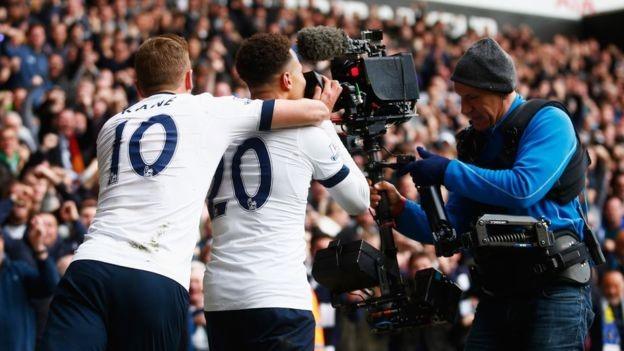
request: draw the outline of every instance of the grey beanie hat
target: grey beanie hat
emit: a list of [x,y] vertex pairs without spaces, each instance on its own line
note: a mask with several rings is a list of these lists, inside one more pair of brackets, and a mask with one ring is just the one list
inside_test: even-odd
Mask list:
[[491,38],[484,38],[473,44],[459,60],[451,77],[452,81],[461,83],[472,87],[495,92],[506,93],[510,93],[515,89],[516,83],[516,72],[512,58],[500,46],[496,41]]

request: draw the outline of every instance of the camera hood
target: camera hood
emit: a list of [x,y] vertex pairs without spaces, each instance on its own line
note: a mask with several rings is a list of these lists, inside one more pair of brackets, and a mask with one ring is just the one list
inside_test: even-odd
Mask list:
[[418,99],[419,95],[417,77],[413,59],[411,53],[401,53],[393,56],[375,57],[368,57],[363,59],[363,62],[367,79],[377,100],[387,102],[411,100],[414,101]]

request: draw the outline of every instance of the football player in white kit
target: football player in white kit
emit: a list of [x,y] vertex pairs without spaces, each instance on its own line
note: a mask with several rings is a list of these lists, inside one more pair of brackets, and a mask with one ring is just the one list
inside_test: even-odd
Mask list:
[[[306,243],[304,237],[304,227],[308,190],[312,179],[317,180],[326,187],[337,202],[352,215],[360,214],[369,208],[369,189],[366,179],[340,141],[331,121],[326,121],[319,127],[307,127],[270,133],[260,132],[236,140],[228,148],[220,164],[209,193],[209,209],[212,217],[213,235],[211,258],[204,276],[205,308],[210,351],[314,350],[314,318],[311,312],[312,302],[311,289],[306,277]],[[236,57],[236,69],[249,88],[253,99],[299,99],[303,97],[305,84],[301,66],[286,37],[278,34],[256,34],[243,43]],[[325,79],[325,86],[339,86],[338,82]]]
[[141,45],[136,54],[137,87],[142,100],[111,118],[103,127],[97,142],[100,189],[97,212],[84,242],[78,249],[53,298],[41,350],[186,350],[188,291],[193,250],[199,237],[198,229],[202,208],[211,182],[223,153],[231,142],[253,131],[316,124],[329,117],[328,104],[332,105],[340,91],[324,89],[323,101],[308,100],[249,100],[230,97],[213,98],[210,94],[191,95],[192,73],[186,40],[173,35],[167,35],[149,39]]

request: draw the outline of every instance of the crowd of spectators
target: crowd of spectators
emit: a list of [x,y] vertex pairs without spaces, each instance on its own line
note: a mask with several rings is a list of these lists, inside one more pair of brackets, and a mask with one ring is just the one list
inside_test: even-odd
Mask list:
[[[383,29],[389,53],[408,51],[414,55],[421,91],[417,106],[420,117],[390,130],[384,137],[384,146],[392,152],[414,154],[416,146],[421,145],[452,158],[456,156],[455,133],[469,123],[460,112],[459,96],[452,92],[449,77],[458,58],[480,35],[470,30],[458,39],[451,39],[443,23],[425,24],[426,7],[418,4],[415,21],[379,19],[373,7],[368,18],[346,17],[334,3],[327,14],[311,7],[289,8],[278,2],[266,7],[263,1],[254,0],[249,7],[240,0],[222,2],[207,0],[90,0],[6,0],[0,7],[0,223],[2,230],[0,252],[0,343],[21,350],[32,349],[45,317],[51,287],[68,266],[74,249],[81,243],[95,213],[98,188],[95,154],[98,131],[107,119],[139,99],[134,86],[133,53],[144,39],[157,34],[175,33],[187,38],[195,78],[193,94],[208,92],[216,96],[233,95],[248,97],[249,93],[233,68],[233,58],[242,40],[256,32],[278,32],[293,38],[301,27],[319,25],[338,26],[355,38],[361,29]],[[588,210],[588,221],[597,233],[609,260],[594,280],[597,317],[587,345],[595,350],[610,342],[624,343],[624,327],[621,304],[624,285],[624,52],[613,45],[600,45],[596,40],[556,36],[549,42],[540,41],[528,27],[508,27],[494,37],[514,58],[518,75],[518,92],[526,98],[547,98],[565,102],[582,142],[586,144],[592,160],[583,201]],[[407,276],[422,268],[435,267],[454,279],[465,292],[456,325],[426,328],[393,336],[371,336],[362,313],[338,314],[330,307],[328,291],[312,282],[320,302],[318,326],[323,327],[325,350],[460,350],[479,300],[472,294],[465,257],[437,258],[432,246],[424,246],[396,234],[400,267]],[[378,244],[377,228],[370,213],[352,219],[330,197],[322,186],[312,183],[306,223],[312,263],[313,254],[341,232]],[[206,349],[201,287],[202,264],[193,263],[189,315],[193,348]],[[195,259],[204,263],[210,259],[210,220],[204,215]],[[417,192],[409,177],[397,179],[388,173],[404,196],[416,200]],[[619,337],[614,342],[605,327],[614,321]],[[7,292],[11,288],[21,294],[19,303]],[[41,253],[42,241],[48,250],[45,259]],[[57,272],[50,272],[49,265],[56,264]]]

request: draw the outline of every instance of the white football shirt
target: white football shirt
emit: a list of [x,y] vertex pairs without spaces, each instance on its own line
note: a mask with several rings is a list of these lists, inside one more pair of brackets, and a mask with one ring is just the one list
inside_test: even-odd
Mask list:
[[97,141],[97,156],[99,167],[99,195],[97,211],[84,242],[77,250],[74,260],[88,259],[156,273],[171,278],[188,289],[192,256],[199,234],[199,225],[202,208],[211,182],[220,159],[230,143],[249,132],[270,129],[274,101],[249,100],[232,97],[215,98],[208,94],[195,95],[162,93],[150,96],[111,118],[102,128]]
[[[209,205],[213,226],[213,238],[211,256],[204,278],[204,310],[210,311],[235,310],[257,308],[287,308],[311,310],[312,298],[305,267],[306,249],[304,224],[308,192],[312,178],[318,180],[329,189],[341,189],[342,197],[356,198],[359,205],[352,211],[361,212],[368,207],[368,186],[363,175],[354,163],[342,145],[336,145],[324,129],[317,127],[307,127],[260,134],[238,140],[229,146],[215,176],[209,195]],[[345,166],[345,153],[351,162]]]

